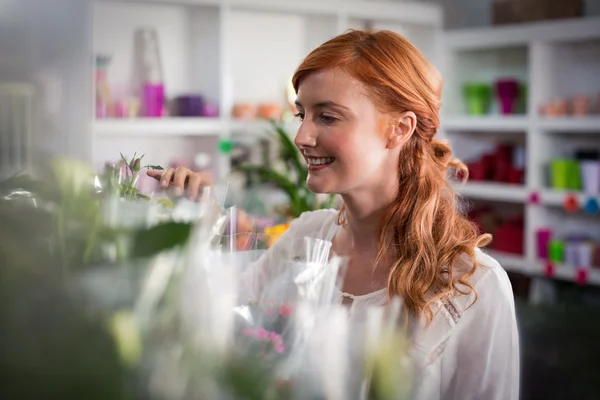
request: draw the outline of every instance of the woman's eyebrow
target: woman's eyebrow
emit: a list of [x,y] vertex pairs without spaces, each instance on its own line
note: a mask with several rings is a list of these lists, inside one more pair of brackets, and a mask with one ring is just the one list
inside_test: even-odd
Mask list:
[[[325,101],[321,102],[318,102],[311,107],[316,108],[329,108],[327,107],[334,108],[338,108],[342,109],[349,110],[348,107],[342,105],[338,103],[331,101]],[[296,106],[301,107],[303,108],[302,104],[297,100],[296,99],[295,104]]]

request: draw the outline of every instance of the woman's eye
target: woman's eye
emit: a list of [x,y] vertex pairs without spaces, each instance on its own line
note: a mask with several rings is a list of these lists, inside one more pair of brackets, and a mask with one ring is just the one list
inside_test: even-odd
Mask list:
[[320,117],[323,122],[328,124],[336,122],[338,119],[334,117],[322,114]]
[[294,117],[299,118],[301,121],[304,120],[304,114],[300,112],[298,112],[294,114]]

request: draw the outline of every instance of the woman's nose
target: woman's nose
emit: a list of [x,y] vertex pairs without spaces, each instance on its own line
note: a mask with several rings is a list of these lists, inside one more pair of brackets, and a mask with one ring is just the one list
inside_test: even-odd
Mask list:
[[294,140],[295,145],[300,149],[312,147],[315,147],[317,141],[316,139],[317,135],[316,131],[313,126],[311,126],[310,122],[305,120],[301,124],[299,128],[296,136]]

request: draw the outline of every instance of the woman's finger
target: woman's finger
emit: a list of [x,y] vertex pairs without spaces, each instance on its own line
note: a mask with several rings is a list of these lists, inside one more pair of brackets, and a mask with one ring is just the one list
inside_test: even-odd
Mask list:
[[147,170],[146,173],[149,176],[159,181],[165,171],[163,170]]
[[190,200],[194,201],[198,199],[201,186],[205,186],[207,184],[204,181],[202,174],[198,173],[193,173],[190,177],[188,181],[187,190],[187,194]]
[[173,168],[169,168],[163,172],[161,178],[160,177],[161,183],[161,187],[166,188],[167,188],[173,179],[173,178],[175,174],[175,170]]
[[184,193],[186,181],[192,173],[188,168],[181,167],[176,170],[172,183],[173,187],[173,191],[176,196],[180,196]]

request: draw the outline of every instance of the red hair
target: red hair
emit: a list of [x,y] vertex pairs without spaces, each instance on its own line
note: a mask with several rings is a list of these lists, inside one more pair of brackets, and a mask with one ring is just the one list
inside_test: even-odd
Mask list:
[[[402,149],[398,162],[399,182],[401,190],[386,210],[380,224],[377,263],[390,254],[392,260],[387,286],[388,296],[400,296],[408,310],[414,315],[431,317],[430,304],[438,299],[459,292],[465,294],[474,289],[467,281],[478,267],[474,248],[484,246],[492,240],[490,235],[480,235],[476,226],[458,211],[453,189],[447,177],[450,170],[466,179],[468,172],[464,164],[453,158],[450,145],[434,138],[439,125],[441,78],[434,66],[405,38],[391,31],[382,30],[377,32],[350,31],[329,40],[311,52],[296,70],[292,80],[296,92],[307,75],[319,70],[339,68],[363,84],[370,98],[382,113],[414,112],[417,118],[416,130]],[[462,255],[468,257],[470,268],[457,274],[456,263]],[[344,206],[337,217],[339,225],[344,223]],[[467,289],[459,289],[457,282]]]

